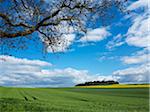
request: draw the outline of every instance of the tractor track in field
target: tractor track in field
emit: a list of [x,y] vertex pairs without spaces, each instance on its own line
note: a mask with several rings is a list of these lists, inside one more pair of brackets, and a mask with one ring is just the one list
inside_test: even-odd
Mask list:
[[18,90],[21,95],[24,99],[25,101],[29,101],[29,98],[25,95],[23,91],[19,90]]
[[[35,96],[33,96],[28,93],[24,90],[21,91],[23,92],[20,91],[25,100],[28,101],[29,99],[29,97],[34,100],[38,100],[39,99]],[[27,98],[27,96],[28,96],[28,97]]]

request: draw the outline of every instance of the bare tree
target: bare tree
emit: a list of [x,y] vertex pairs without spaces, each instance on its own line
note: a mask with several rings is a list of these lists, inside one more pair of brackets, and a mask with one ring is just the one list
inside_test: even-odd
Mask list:
[[37,33],[39,36],[41,40],[47,47],[51,46],[52,47],[55,45],[59,44],[59,41],[64,34],[75,33],[75,32],[82,33],[86,33],[87,25],[88,21],[93,22],[98,18],[102,19],[100,20],[105,20],[106,18],[110,19],[116,14],[111,12],[113,11],[111,10],[122,10],[123,8],[123,4],[124,4],[126,0],[0,0],[0,39],[3,40],[7,41],[19,38],[26,38],[30,35],[32,39],[33,34]]

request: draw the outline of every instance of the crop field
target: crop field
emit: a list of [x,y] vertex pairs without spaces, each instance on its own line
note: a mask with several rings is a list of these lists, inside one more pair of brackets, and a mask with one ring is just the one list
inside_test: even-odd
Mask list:
[[78,86],[78,88],[150,88],[150,84],[114,84],[112,85],[103,85],[89,86]]
[[149,112],[149,88],[106,88],[108,89],[102,88],[71,88],[22,88],[4,87],[0,87],[0,112]]

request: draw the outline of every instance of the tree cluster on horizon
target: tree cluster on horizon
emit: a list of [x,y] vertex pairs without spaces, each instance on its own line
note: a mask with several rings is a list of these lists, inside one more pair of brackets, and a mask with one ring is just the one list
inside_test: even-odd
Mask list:
[[119,84],[119,82],[117,81],[110,80],[106,81],[102,80],[104,81],[92,81],[79,84],[78,84],[74,86],[86,86],[99,85],[106,85]]

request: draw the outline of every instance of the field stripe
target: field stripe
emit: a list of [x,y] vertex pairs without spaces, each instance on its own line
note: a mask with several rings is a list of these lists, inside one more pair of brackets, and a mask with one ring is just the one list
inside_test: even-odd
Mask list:
[[103,85],[89,86],[79,86],[75,88],[150,88],[150,84],[144,85],[129,85],[125,84],[127,85],[123,84],[121,84],[117,85],[119,84],[116,84],[112,85]]

